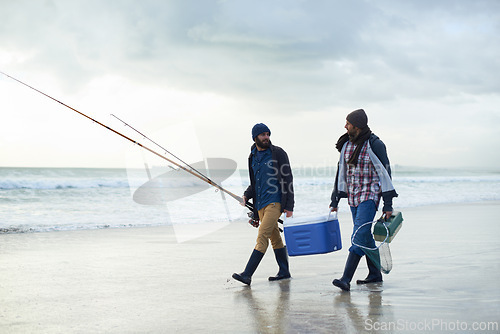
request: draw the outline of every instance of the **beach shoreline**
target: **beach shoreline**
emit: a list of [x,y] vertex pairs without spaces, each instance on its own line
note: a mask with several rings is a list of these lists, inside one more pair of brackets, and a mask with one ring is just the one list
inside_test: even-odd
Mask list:
[[394,266],[392,272],[384,277],[384,284],[357,286],[354,281],[367,275],[366,263],[362,260],[354,278],[351,293],[342,292],[331,284],[332,280],[341,276],[348,249],[352,221],[348,212],[339,212],[342,235],[343,249],[333,253],[289,258],[293,279],[280,282],[268,282],[266,277],[276,275],[277,267],[272,250],[268,250],[249,287],[231,279],[231,273],[242,271],[254,246],[256,230],[244,222],[230,223],[219,230],[196,239],[178,243],[172,226],[82,230],[0,235],[0,333],[42,332],[88,333],[92,332],[123,333],[179,331],[186,332],[206,331],[227,333],[232,332],[383,332],[392,323],[396,330],[409,330],[420,324],[450,327],[454,324],[500,323],[500,290],[496,279],[500,274],[500,247],[495,237],[500,231],[497,214],[500,201],[436,205],[402,209],[404,220],[403,227],[390,247]]

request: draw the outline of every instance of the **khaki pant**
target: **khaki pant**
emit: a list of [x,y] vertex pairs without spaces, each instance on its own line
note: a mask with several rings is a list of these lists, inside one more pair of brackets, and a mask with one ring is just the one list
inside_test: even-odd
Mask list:
[[281,215],[281,207],[280,203],[272,203],[258,211],[259,216],[260,220],[260,224],[258,232],[257,241],[255,248],[258,252],[265,253],[268,247],[270,238],[271,244],[273,249],[279,249],[284,247],[283,243],[278,226],[278,220]]

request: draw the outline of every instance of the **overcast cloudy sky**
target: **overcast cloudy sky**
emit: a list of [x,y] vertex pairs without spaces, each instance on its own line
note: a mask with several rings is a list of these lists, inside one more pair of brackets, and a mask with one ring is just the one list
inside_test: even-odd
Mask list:
[[[354,109],[363,108],[368,112],[370,128],[386,143],[391,163],[406,166],[496,168],[500,166],[500,0],[330,1],[212,1],[208,0],[148,1],[0,0],[0,70],[31,85],[119,131],[130,132],[109,114],[119,116],[182,156],[186,156],[196,142],[205,157],[226,157],[236,160],[243,168],[251,142],[250,129],[256,122],[265,122],[271,129],[273,142],[288,151],[293,167],[337,164],[338,154],[333,147],[337,139],[344,132],[345,116]],[[0,74],[0,166],[45,166],[124,167],[129,143],[70,110]],[[195,140],[188,130],[170,139],[161,135],[186,125],[195,130]]]

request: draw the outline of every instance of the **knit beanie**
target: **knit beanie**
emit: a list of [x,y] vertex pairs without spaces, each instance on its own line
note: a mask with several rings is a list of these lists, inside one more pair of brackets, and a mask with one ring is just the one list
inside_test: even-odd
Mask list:
[[357,109],[347,115],[346,120],[354,126],[361,129],[367,126],[368,122],[368,118],[364,110],[362,109]]
[[259,123],[255,125],[254,126],[252,129],[252,139],[255,140],[255,136],[256,137],[260,134],[265,132],[269,132],[270,135],[271,133],[271,132],[269,128],[264,124],[263,123]]

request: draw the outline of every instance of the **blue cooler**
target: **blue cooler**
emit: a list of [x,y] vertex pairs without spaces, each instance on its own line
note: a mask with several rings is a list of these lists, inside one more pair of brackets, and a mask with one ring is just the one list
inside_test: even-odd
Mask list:
[[284,232],[287,249],[289,256],[295,256],[327,253],[339,250],[342,248],[340,228],[336,213],[332,213],[329,215],[308,217],[290,218],[286,218],[284,222]]

